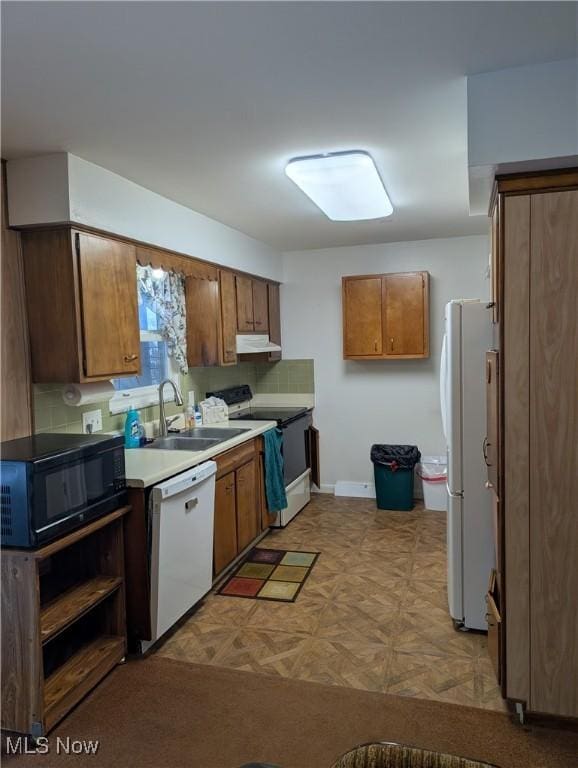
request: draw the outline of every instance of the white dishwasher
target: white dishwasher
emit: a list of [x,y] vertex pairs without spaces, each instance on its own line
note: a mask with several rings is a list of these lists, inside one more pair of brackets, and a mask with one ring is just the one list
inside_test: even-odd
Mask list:
[[216,462],[209,461],[153,487],[149,502],[150,587],[152,640],[142,642],[142,652],[146,651],[193,606],[209,592],[212,586],[213,532]]

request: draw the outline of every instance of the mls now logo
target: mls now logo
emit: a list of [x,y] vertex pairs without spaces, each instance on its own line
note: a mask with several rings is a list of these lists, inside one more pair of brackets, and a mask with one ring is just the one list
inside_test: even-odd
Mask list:
[[55,741],[51,740],[47,737],[39,737],[32,741],[24,736],[6,736],[6,752],[8,755],[35,754],[47,754],[54,750],[58,754],[85,754],[87,755],[96,754],[99,748],[99,740],[85,740],[57,737]]

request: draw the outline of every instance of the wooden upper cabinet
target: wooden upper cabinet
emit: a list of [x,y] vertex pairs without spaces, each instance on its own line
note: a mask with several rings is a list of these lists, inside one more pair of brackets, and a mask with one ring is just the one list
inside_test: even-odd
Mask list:
[[385,352],[388,357],[429,357],[428,305],[429,281],[427,272],[410,273],[389,274],[384,276],[385,334]]
[[342,281],[343,317],[343,347],[345,359],[397,359],[425,358],[429,356],[429,274],[424,272],[343,277]]
[[[280,288],[278,284],[268,283],[268,290],[269,316],[269,333],[270,341],[281,346],[281,329],[280,306]],[[269,361],[281,360],[282,352],[278,351],[269,353]]]
[[63,228],[55,230],[31,230],[21,232],[30,340],[33,381],[61,383],[109,379],[114,376],[133,375],[140,370],[140,342],[137,305],[136,256],[134,246],[112,239]]
[[220,310],[219,281],[215,279],[208,279],[191,275],[186,277],[185,289],[186,303],[187,349],[188,367],[207,366],[215,366],[220,364]]
[[343,295],[343,333],[344,357],[380,357],[383,353],[383,282],[381,276],[343,277],[342,289]]
[[222,353],[222,364],[235,364],[237,361],[236,344],[237,322],[236,297],[236,279],[234,274],[221,269],[219,273],[220,295],[221,323]]
[[264,334],[269,332],[269,310],[268,287],[267,283],[259,280],[254,280],[252,285],[253,297],[253,308],[254,330],[257,333]]
[[254,323],[253,290],[253,283],[252,279],[241,275],[235,275],[236,295],[237,319],[237,328],[239,332],[254,332],[255,328]]
[[270,322],[269,299],[268,285],[266,281],[254,279],[241,275],[235,275],[237,323],[237,331],[242,332],[251,332],[265,334],[269,333]]
[[138,317],[136,273],[136,254],[134,246],[121,242],[83,233],[75,233],[75,246],[78,259],[84,359],[84,373],[87,378],[137,374],[140,370],[140,335]]

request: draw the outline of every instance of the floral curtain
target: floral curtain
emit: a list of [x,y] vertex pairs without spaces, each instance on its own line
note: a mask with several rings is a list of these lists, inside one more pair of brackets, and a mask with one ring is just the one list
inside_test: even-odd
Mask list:
[[188,370],[187,355],[186,332],[185,281],[182,275],[158,269],[154,269],[150,266],[143,267],[137,264],[137,279],[140,290],[152,300],[154,300],[158,309],[162,325],[160,330],[163,336],[168,342],[170,355],[175,359],[181,372],[186,374]]

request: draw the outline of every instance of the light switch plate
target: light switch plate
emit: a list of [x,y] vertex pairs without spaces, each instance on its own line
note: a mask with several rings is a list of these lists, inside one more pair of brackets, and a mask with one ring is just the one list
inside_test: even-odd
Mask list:
[[85,412],[82,416],[82,420],[83,432],[87,434],[91,434],[102,430],[102,409],[96,409],[91,411]]

